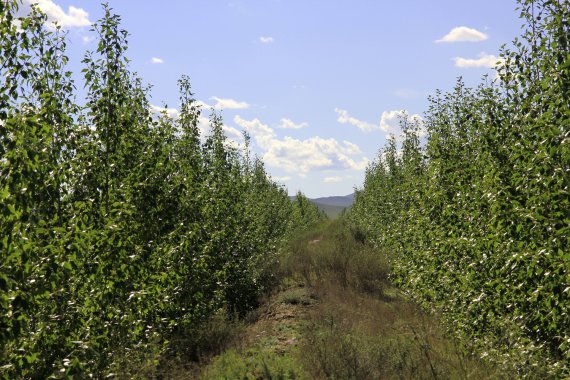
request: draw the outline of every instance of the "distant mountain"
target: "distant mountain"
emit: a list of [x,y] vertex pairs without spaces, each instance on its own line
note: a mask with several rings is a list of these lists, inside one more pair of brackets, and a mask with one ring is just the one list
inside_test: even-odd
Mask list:
[[[315,198],[309,200],[326,213],[330,218],[334,218],[338,217],[343,210],[349,207],[353,204],[354,200],[354,193],[344,196],[335,196]],[[294,200],[296,196],[290,196],[290,199]]]
[[354,200],[354,193],[344,196],[335,196],[316,198],[310,200],[314,202],[323,205],[335,206],[339,206],[344,208],[349,207],[353,204]]

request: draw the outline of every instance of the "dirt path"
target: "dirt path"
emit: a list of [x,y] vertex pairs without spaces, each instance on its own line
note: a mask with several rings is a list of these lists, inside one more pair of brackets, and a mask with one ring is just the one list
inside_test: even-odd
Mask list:
[[434,316],[427,314],[401,294],[387,279],[387,264],[379,253],[356,241],[338,225],[332,224],[307,236],[297,242],[288,259],[282,262],[284,273],[289,273],[278,290],[266,300],[244,327],[236,340],[221,354],[211,360],[197,378],[253,380],[272,379],[472,379],[501,378],[499,374],[459,347]]
[[279,355],[289,354],[298,345],[301,335],[300,328],[306,317],[308,308],[315,304],[316,300],[310,296],[309,291],[306,287],[296,286],[281,291],[271,297],[265,310],[257,322],[247,327],[244,335],[247,339],[242,343],[246,346],[262,345],[269,351]]
[[306,322],[308,313],[317,303],[316,299],[311,295],[311,290],[301,284],[291,283],[272,295],[258,310],[259,315],[254,323],[247,324],[231,348],[212,360],[210,364],[203,369],[200,378],[205,379],[293,379],[304,378],[298,359],[303,326]]

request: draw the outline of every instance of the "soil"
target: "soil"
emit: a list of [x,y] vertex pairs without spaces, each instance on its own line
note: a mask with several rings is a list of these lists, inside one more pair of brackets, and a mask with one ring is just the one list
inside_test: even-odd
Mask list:
[[282,355],[288,354],[298,345],[301,334],[300,330],[310,308],[316,304],[316,301],[310,293],[309,289],[302,286],[296,286],[279,291],[272,295],[267,302],[261,309],[261,314],[255,323],[248,325],[245,329],[240,342],[240,346],[244,347],[261,346],[266,350]]

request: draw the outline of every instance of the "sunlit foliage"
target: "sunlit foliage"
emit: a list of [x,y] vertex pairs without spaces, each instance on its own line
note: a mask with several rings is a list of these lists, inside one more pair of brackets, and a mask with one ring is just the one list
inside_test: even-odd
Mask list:
[[0,4],[0,378],[105,377],[127,353],[150,346],[159,350],[167,349],[172,335],[196,326],[220,309],[242,315],[256,305],[259,295],[271,285],[273,264],[284,239],[308,220],[288,198],[286,190],[270,180],[259,160],[250,158],[249,148],[239,149],[226,142],[220,116],[211,115],[209,136],[201,138],[198,123],[200,114],[186,77],[180,79],[180,116],[173,120],[165,113],[157,117],[149,111],[148,89],[128,67],[126,32],[120,28],[120,19],[105,5],[105,16],[93,27],[100,39],[96,50],[85,54],[83,74],[87,97],[78,103],[72,73],[67,70],[66,39],[62,30],[44,27],[46,17],[35,7],[28,16],[18,16],[18,1],[2,0]]
[[[521,39],[515,40],[511,48],[504,48],[498,68],[498,78],[486,81],[475,89],[468,89],[460,80],[451,93],[438,93],[430,99],[430,105],[421,124],[404,116],[402,120],[403,133],[401,149],[392,138],[367,171],[364,188],[358,192],[351,216],[355,224],[377,245],[390,251],[396,282],[428,307],[435,307],[464,335],[465,340],[479,347],[481,354],[512,368],[518,376],[568,376],[570,371],[570,252],[568,239],[570,231],[570,1],[520,0],[519,8],[526,27]],[[426,144],[421,144],[421,129],[427,132]]]

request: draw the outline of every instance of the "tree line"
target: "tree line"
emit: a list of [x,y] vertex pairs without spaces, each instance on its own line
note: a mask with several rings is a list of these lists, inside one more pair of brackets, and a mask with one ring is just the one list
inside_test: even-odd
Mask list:
[[570,252],[568,243],[570,219],[570,1],[520,0],[518,9],[525,26],[522,35],[509,47],[503,46],[496,79],[487,77],[477,88],[467,88],[460,79],[452,91],[445,93],[439,91],[429,99],[430,104],[422,121],[404,115],[401,120],[402,135],[399,143],[393,136],[367,170],[363,189],[359,190],[350,216],[355,227],[391,258],[395,281],[415,299],[440,313],[469,344],[478,348],[481,354],[515,371],[516,376],[563,377],[570,373]]
[[273,269],[284,241],[297,231],[324,217],[300,192],[292,203],[285,189],[271,180],[261,161],[250,153],[248,136],[244,149],[230,144],[223,133],[221,117],[213,113],[209,120],[210,134],[201,138],[198,123],[201,111],[194,100],[188,77],[179,79],[180,113],[174,120],[164,112],[158,117],[149,111],[149,87],[128,67],[126,31],[120,28],[120,18],[104,5],[105,15],[93,28],[99,37],[97,49],[84,55],[82,74],[87,95],[80,107],[72,74],[67,68],[66,35],[60,28],[46,28],[47,17],[34,5],[27,16],[19,16],[17,0],[0,0],[0,378],[107,377],[131,351],[169,348],[171,337],[191,331],[221,309],[242,316],[255,306],[261,293],[273,285]]

